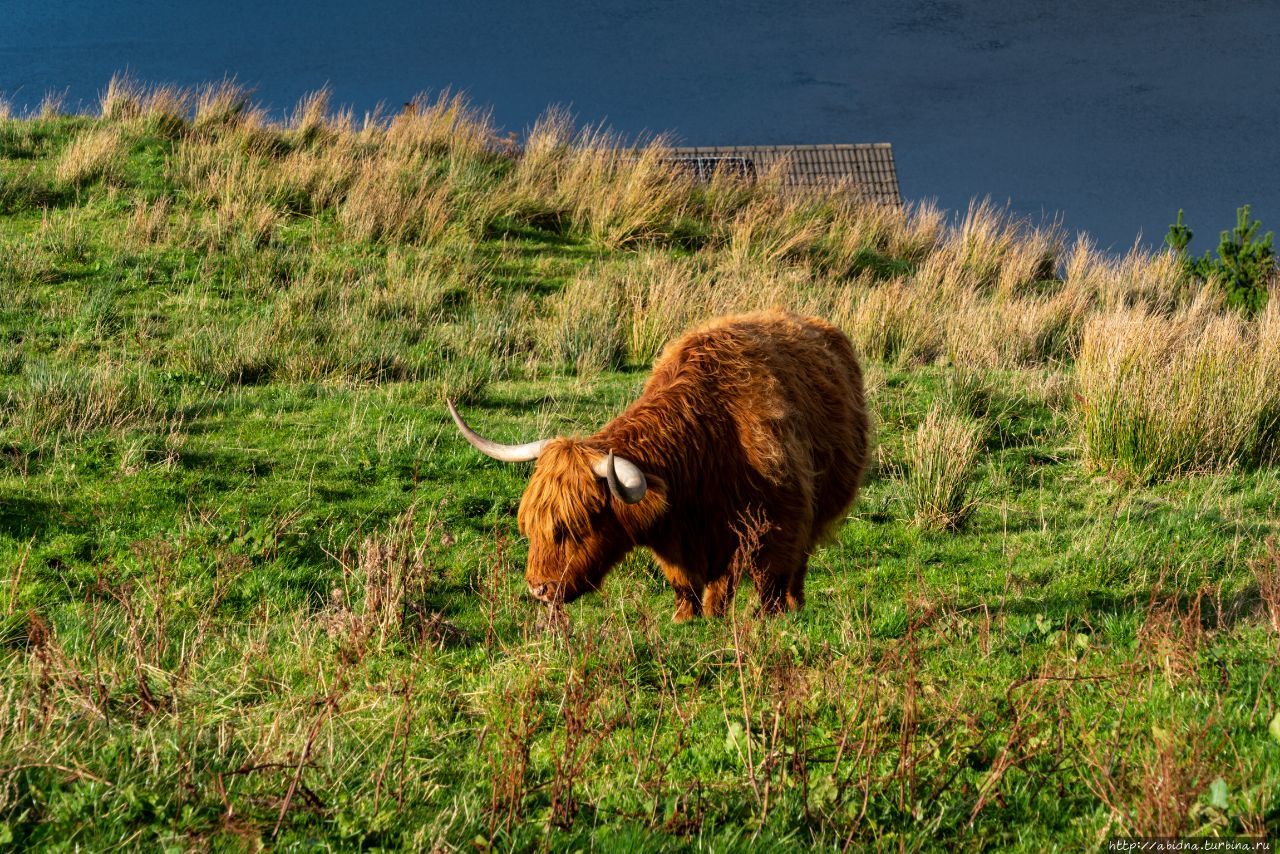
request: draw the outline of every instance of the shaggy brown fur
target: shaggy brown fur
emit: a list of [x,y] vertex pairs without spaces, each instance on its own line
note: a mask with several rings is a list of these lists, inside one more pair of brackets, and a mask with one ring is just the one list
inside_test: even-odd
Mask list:
[[[568,601],[599,586],[608,570],[636,545],[650,547],[676,593],[678,622],[702,614],[722,614],[734,595],[731,565],[749,523],[759,540],[752,575],[765,611],[802,608],[807,561],[815,545],[841,520],[857,493],[868,461],[869,432],[860,367],[847,337],[824,321],[776,310],[713,320],[666,347],[640,398],[593,437],[553,439],[539,458],[519,510],[519,523],[530,544],[526,581],[539,598]],[[649,490],[641,502],[629,506],[612,498],[605,481],[596,477],[591,465],[610,450],[636,464],[646,475]]]

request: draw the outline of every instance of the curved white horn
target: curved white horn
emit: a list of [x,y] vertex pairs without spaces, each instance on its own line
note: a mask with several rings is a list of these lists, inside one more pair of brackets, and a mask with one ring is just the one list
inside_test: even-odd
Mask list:
[[452,400],[447,400],[448,409],[459,430],[469,443],[482,453],[492,458],[506,462],[525,462],[533,460],[539,456],[549,440],[543,440],[517,445],[507,445],[498,443],[482,437],[469,427],[459,414]]
[[598,461],[593,467],[594,473],[599,477],[605,478],[615,499],[628,504],[635,504],[643,499],[647,490],[647,483],[643,472],[634,464],[625,458],[616,457],[611,450],[605,458]]

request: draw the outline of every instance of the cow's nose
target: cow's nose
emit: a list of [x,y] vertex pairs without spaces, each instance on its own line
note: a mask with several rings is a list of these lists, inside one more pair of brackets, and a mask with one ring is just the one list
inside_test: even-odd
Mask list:
[[533,597],[541,601],[550,601],[551,585],[548,583],[534,584],[530,582],[528,586],[530,592]]

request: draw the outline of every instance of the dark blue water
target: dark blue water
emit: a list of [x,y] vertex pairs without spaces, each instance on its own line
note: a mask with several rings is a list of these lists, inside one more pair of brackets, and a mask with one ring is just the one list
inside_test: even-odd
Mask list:
[[1234,221],[1234,207],[1248,201],[1267,226],[1280,224],[1280,0],[1122,0],[1048,3],[950,0],[785,3],[656,1],[536,3],[520,0],[460,3],[218,2],[48,0],[43,2],[0,1],[0,90],[19,106],[38,104],[47,90],[66,91],[69,105],[90,105],[113,72],[127,68],[139,80],[188,84],[235,76],[268,105],[287,110],[303,93],[329,84],[337,100],[365,111],[381,101],[395,108],[420,90],[461,89],[492,109],[498,125],[521,131],[550,103],[569,104],[582,121],[606,121],[623,133],[669,130],[688,145],[887,141],[894,144],[903,192],[907,199],[933,198],[952,210],[983,194],[1034,217],[1059,216],[1070,230],[1088,230],[1105,246],[1159,242],[1178,207],[1185,207],[1199,247]]

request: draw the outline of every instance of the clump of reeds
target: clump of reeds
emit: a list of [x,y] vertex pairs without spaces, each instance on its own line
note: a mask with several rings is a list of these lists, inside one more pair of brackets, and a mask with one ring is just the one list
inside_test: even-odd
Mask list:
[[225,78],[221,81],[198,87],[193,94],[194,110],[193,128],[197,131],[208,131],[213,129],[233,126],[242,122],[248,117],[261,117],[260,111],[255,111],[250,101],[249,92],[231,79]]
[[1144,306],[1099,315],[1088,322],[1075,372],[1077,411],[1087,460],[1097,468],[1121,471],[1141,481],[1273,461],[1280,447],[1280,305],[1274,301],[1258,322],[1250,322],[1232,313],[1219,313],[1207,294],[1188,309],[1174,314],[1160,314]]
[[163,196],[150,202],[143,198],[135,199],[133,212],[126,225],[126,235],[132,240],[140,244],[149,245],[161,243],[168,236],[169,218],[172,206],[170,199]]
[[159,422],[167,411],[162,395],[144,373],[121,364],[107,363],[91,368],[57,365],[39,361],[25,364],[18,386],[3,409],[3,424],[14,438],[35,447],[58,441],[79,439],[100,430],[118,434]]
[[1149,251],[1136,246],[1120,257],[1098,251],[1086,236],[1081,236],[1066,256],[1063,277],[1067,286],[1079,292],[1094,306],[1102,310],[1112,310],[1145,305],[1156,311],[1168,312],[1190,304],[1198,294],[1199,288],[1187,275],[1176,254],[1168,251]]
[[546,320],[542,338],[544,350],[560,366],[573,371],[580,376],[590,376],[602,370],[615,369],[625,364],[627,357],[627,336],[622,293],[618,283],[607,278],[598,279],[590,269],[572,280],[556,299],[551,317]]
[[733,265],[740,266],[751,264],[774,266],[803,259],[813,252],[823,234],[826,218],[815,207],[814,201],[803,197],[786,201],[778,196],[764,195],[745,206],[727,223],[724,252]]
[[111,124],[88,129],[72,140],[59,158],[55,167],[55,175],[59,182],[79,188],[101,179],[110,180],[118,177],[125,163],[128,144],[127,138],[121,126]]
[[668,342],[710,318],[780,306],[805,314],[823,315],[839,323],[847,314],[848,293],[814,277],[806,269],[737,262],[726,256],[699,256],[677,259],[656,251],[624,262],[588,266],[552,301],[555,322],[543,329],[547,352],[556,353],[561,364],[573,364],[576,359],[569,351],[593,354],[588,363],[600,366],[623,363],[650,364]]
[[66,91],[59,92],[51,90],[46,92],[35,114],[41,119],[45,120],[57,118],[67,114],[65,109]]
[[140,84],[127,75],[116,74],[110,80],[100,97],[100,110],[103,119],[115,122],[141,121],[149,130],[169,138],[177,137],[187,127],[190,113],[191,95],[189,91],[173,86],[160,85],[150,86]]
[[975,507],[971,487],[981,448],[982,430],[978,422],[949,413],[935,403],[913,434],[907,437],[905,452],[906,467],[902,483],[904,498],[916,523],[922,527],[936,530],[955,529],[965,521]]
[[574,231],[606,247],[620,248],[673,237],[692,198],[692,182],[672,163],[667,142],[661,138],[638,147],[627,146],[618,136],[600,128],[576,129],[568,113],[554,109],[539,119],[528,135],[521,156],[516,160],[498,200],[492,205],[494,216],[511,216],[527,222],[562,222]]
[[869,288],[860,294],[843,325],[862,354],[878,360],[903,364],[919,364],[931,362],[942,352],[944,331],[936,303],[926,291],[903,280],[897,280],[890,283]]
[[1074,355],[1090,307],[1087,298],[1077,289],[1065,286],[1050,295],[985,298],[972,289],[957,295],[942,322],[945,326],[946,348],[952,362],[974,367],[1003,368],[1027,367],[1067,359]]
[[403,110],[391,119],[386,129],[385,146],[401,155],[434,157],[448,155],[464,158],[483,158],[498,147],[490,113],[472,107],[462,94],[455,94],[446,89],[433,98],[421,93],[407,104]]
[[430,242],[442,236],[448,227],[452,212],[448,183],[432,182],[410,166],[389,158],[378,158],[364,163],[360,168],[339,210],[339,219],[351,235],[361,240],[418,243]]

